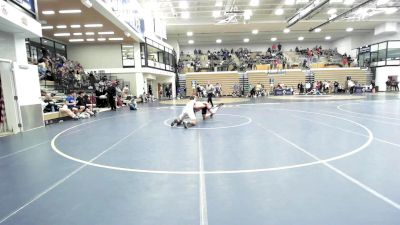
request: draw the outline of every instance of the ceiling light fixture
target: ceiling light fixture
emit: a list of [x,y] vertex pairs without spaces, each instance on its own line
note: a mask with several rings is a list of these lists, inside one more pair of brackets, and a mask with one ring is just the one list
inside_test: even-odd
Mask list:
[[193,36],[193,32],[189,31],[187,32],[187,36]]
[[57,25],[56,27],[59,29],[64,29],[68,27],[65,25]]
[[304,39],[304,37],[300,36],[302,37],[298,37],[299,42],[300,41],[303,41]]
[[179,4],[179,8],[183,9],[187,9],[189,6],[188,2],[186,1],[180,1]]
[[74,14],[81,13],[81,10],[79,9],[73,9],[69,10],[59,10],[58,12],[61,14]]
[[112,35],[115,33],[112,31],[108,31],[104,32],[98,32],[98,35]]
[[95,39],[93,38],[88,38],[90,39],[86,39],[86,41],[91,42],[95,41]]
[[282,31],[285,33],[289,33],[291,30],[288,28],[286,28]]
[[55,33],[54,36],[70,36],[70,33]]
[[331,40],[331,36],[327,36],[326,35],[325,40]]
[[92,6],[91,0],[81,0],[82,4],[86,6],[87,8],[91,8]]
[[327,13],[327,14],[332,15],[332,14],[336,14],[337,10],[336,8],[332,8],[328,10]]
[[223,6],[223,2],[221,1],[217,1],[215,5],[215,7],[222,7]]
[[216,42],[217,43],[221,43],[223,41],[221,39],[217,39]]
[[115,37],[113,38],[108,38],[108,40],[113,41],[121,41],[124,39],[121,37]]
[[71,28],[81,28],[81,25],[77,25],[79,24],[75,25],[70,25]]
[[345,30],[348,32],[352,32],[354,29],[355,28],[349,27]]
[[53,26],[42,26],[42,29],[45,30],[53,29]]
[[317,33],[321,32],[321,28],[317,28],[313,31]]
[[106,41],[106,38],[99,38],[96,40],[101,41]]
[[181,18],[186,19],[190,18],[190,12],[186,11],[182,12],[181,13]]
[[103,27],[103,24],[85,24],[84,27],[89,28]]
[[245,20],[249,20],[250,18],[253,14],[252,15],[252,10],[244,10],[244,14],[243,15]]
[[250,0],[250,1],[249,5],[255,7],[255,6],[259,6],[259,0]]
[[284,4],[287,5],[294,5],[295,4],[295,0],[285,0]]
[[351,5],[356,1],[354,0],[344,0],[343,4],[346,5]]
[[257,34],[260,32],[256,29],[254,29],[253,31],[252,29],[252,34],[256,35]]
[[386,8],[384,9],[385,13],[385,14],[389,15],[394,13],[398,11],[398,8]]
[[194,40],[190,40],[189,39],[188,44],[194,44]]
[[45,10],[47,11],[42,11],[42,14],[45,15],[51,15],[55,14],[55,11],[49,10]]
[[277,41],[277,38],[276,37],[272,37],[271,40],[273,42]]
[[250,39],[248,38],[244,38],[243,41],[244,42],[246,43],[249,42]]
[[[333,15],[326,21],[322,23],[315,27],[309,29],[309,32],[311,32],[315,29],[321,27],[322,27],[337,20],[345,17],[351,13],[352,13],[361,8],[375,1],[376,0],[367,0],[363,2],[362,3],[352,7],[346,11],[337,16],[335,15],[334,17]],[[323,0],[321,1],[326,1],[324,0]]]
[[130,37],[132,35],[130,33],[126,31],[125,33],[124,31],[124,33],[126,37]]
[[281,8],[279,8],[275,10],[275,15],[283,15],[284,14],[284,10]]
[[305,4],[309,2],[309,0],[297,0],[296,3],[297,4]]
[[94,32],[86,32],[85,35],[91,36],[95,34]]
[[74,36],[81,36],[83,34],[79,32],[80,33],[73,33]]
[[390,0],[378,0],[377,3],[378,6],[386,4],[390,2]]
[[69,39],[69,42],[82,42],[85,40],[83,39]]
[[292,16],[288,19],[287,20],[287,27],[290,27],[294,25],[303,19],[307,17],[313,13],[314,12],[318,10],[330,1],[328,0],[313,0],[312,2],[308,4],[304,7],[299,10]]
[[221,16],[221,11],[213,11],[212,15],[213,15],[214,18],[217,18]]

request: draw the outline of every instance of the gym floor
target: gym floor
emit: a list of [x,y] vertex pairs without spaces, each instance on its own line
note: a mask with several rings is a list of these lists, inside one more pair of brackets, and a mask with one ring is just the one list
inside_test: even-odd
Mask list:
[[316,101],[253,100],[225,105],[210,121],[199,120],[199,125],[187,130],[180,127],[171,128],[168,123],[180,113],[181,107],[155,103],[144,105],[137,111],[130,111],[126,108],[113,112],[104,112],[92,119],[60,123],[20,134],[0,138],[0,224],[104,225],[119,224],[156,225],[294,225],[400,225],[400,97],[392,95],[372,95],[360,100]]

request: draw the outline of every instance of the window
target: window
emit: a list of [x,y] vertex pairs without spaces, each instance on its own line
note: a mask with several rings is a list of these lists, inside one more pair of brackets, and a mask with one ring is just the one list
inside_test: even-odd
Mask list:
[[142,66],[146,66],[174,72],[175,70],[175,55],[172,49],[170,49],[156,42],[146,38],[146,43],[141,43],[142,65]]
[[392,41],[388,42],[388,48],[387,59],[390,60],[399,60],[400,58],[400,41]]
[[61,55],[67,58],[67,56],[66,45],[44,38],[30,38],[25,40],[26,44],[26,48],[28,60],[29,63],[33,64],[37,64],[39,59],[43,58],[43,50],[47,50],[50,55],[51,58],[55,57],[57,53],[58,54]]
[[135,66],[134,53],[134,46],[132,45],[122,45],[121,49],[122,53],[122,61],[123,67],[133,67]]
[[386,58],[387,42],[383,42],[385,43],[381,43],[377,46],[379,47],[378,54],[378,61],[385,61],[386,59]]
[[66,46],[62,44],[56,42],[55,44],[55,48],[56,54],[58,54],[62,56],[67,57],[66,50]]
[[42,45],[47,51],[48,49],[48,53],[49,53],[51,58],[55,56],[56,51],[55,50],[55,45],[54,41],[47,39],[43,38],[41,39],[42,41]]

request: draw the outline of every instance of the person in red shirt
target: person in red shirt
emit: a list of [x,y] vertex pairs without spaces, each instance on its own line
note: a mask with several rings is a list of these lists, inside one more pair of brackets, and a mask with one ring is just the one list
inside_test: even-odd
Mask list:
[[345,67],[348,65],[348,61],[347,57],[343,57],[342,63],[344,68]]

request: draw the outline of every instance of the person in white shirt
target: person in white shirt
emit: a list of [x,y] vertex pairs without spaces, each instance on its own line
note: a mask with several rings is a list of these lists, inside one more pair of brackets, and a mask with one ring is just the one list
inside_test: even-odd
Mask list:
[[214,94],[215,89],[214,88],[214,87],[210,82],[209,80],[206,86],[207,97],[207,99],[208,97],[207,102],[211,104],[212,108],[214,105],[212,101],[212,98]]
[[196,97],[191,95],[190,100],[183,109],[181,114],[171,123],[171,127],[175,125],[180,125],[182,122],[184,125],[186,129],[189,126],[195,126],[197,122],[194,110],[194,106],[196,102]]
[[197,124],[197,120],[195,114],[197,112],[201,111],[202,113],[203,120],[205,120],[212,117],[218,110],[222,105],[225,105],[222,103],[218,104],[216,107],[212,107],[210,103],[204,102],[197,102],[195,96],[191,96],[193,97],[190,97],[190,101],[187,103],[183,109],[181,114],[171,123],[171,127],[182,124],[183,123],[185,130],[189,127],[194,126]]
[[126,99],[129,94],[130,91],[128,85],[127,85],[123,88],[122,93],[122,98],[125,99]]

